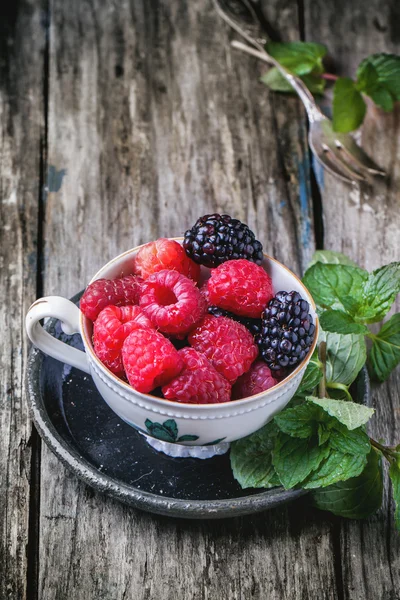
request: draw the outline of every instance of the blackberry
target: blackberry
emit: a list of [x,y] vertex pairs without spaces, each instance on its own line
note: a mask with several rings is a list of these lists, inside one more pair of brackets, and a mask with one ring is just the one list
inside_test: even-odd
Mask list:
[[261,332],[254,338],[259,347],[260,354],[271,370],[276,371],[282,368],[293,367],[301,362],[307,354],[313,341],[315,333],[315,327],[312,317],[309,313],[309,303],[301,297],[299,293],[295,291],[287,292],[281,291],[270,301],[261,316],[262,320]]
[[239,316],[224,309],[212,305],[207,308],[209,314],[218,317],[222,316],[230,318],[244,325],[250,332],[254,336],[261,332],[261,319],[259,319],[244,317]]
[[211,214],[199,218],[193,227],[185,232],[183,246],[188,256],[197,263],[210,267],[216,267],[226,261],[234,259],[246,259],[260,265],[263,259],[262,244],[256,239],[254,234],[247,225],[227,215]]

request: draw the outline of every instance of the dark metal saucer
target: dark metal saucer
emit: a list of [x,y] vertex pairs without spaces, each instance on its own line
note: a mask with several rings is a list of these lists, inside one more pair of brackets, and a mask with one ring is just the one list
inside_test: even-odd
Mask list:
[[[27,372],[29,396],[28,400],[32,416],[40,435],[60,460],[79,477],[91,486],[137,508],[150,512],[176,517],[205,519],[233,517],[262,511],[295,499],[304,494],[303,490],[286,490],[279,488],[268,490],[248,489],[243,491],[232,476],[228,454],[204,460],[188,458],[172,458],[156,451],[147,444],[144,437],[120,419],[101,398],[89,375],[55,360],[32,347]],[[66,336],[55,319],[51,319],[45,327],[51,334],[76,347],[83,349],[79,335]],[[356,393],[360,401],[369,402],[369,380],[365,369],[357,380]],[[82,294],[78,294],[71,300],[77,303]]]

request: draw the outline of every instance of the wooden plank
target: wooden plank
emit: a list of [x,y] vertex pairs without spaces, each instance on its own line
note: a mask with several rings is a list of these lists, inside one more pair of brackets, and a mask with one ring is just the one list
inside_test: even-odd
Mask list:
[[[177,0],[121,2],[117,5],[99,2],[62,2],[54,0],[51,6],[50,65],[49,166],[52,175],[46,207],[45,236],[45,293],[71,295],[84,286],[94,271],[118,252],[161,235],[178,235],[200,215],[215,210],[228,212],[248,222],[264,242],[267,251],[300,273],[314,249],[304,113],[297,99],[272,95],[257,80],[263,68],[252,59],[232,51],[228,43],[231,35],[213,12],[211,1],[184,3]],[[133,511],[87,488],[64,469],[47,448],[43,448],[41,481],[40,596],[43,600],[79,596],[90,598],[152,598],[181,599],[254,598],[329,599],[336,595],[331,522],[300,505],[245,519],[216,523],[181,522]],[[288,39],[297,39],[297,2],[288,2],[282,10],[278,1],[271,3],[272,26],[288,23],[281,33]]]
[[[25,0],[1,10],[0,23],[0,271],[1,316],[0,321],[0,370],[1,374],[0,407],[0,598],[27,598],[28,557],[35,561],[35,539],[29,539],[29,517],[32,469],[32,447],[36,440],[28,414],[24,374],[27,356],[27,346],[23,325],[25,313],[36,295],[37,261],[37,235],[41,142],[43,134],[43,59],[44,33],[41,23],[42,3]],[[33,563],[30,574],[34,575],[35,567]]]
[[[369,270],[400,258],[400,145],[400,107],[388,115],[369,105],[367,118],[362,131],[362,145],[389,174],[387,182],[376,180],[373,186],[357,190],[340,183],[327,174],[323,177],[322,197],[325,233],[324,244],[326,248],[343,251]],[[343,3],[343,10],[335,0],[305,2],[306,38],[326,44],[341,76],[353,76],[360,60],[369,54],[377,52],[389,52],[400,53],[400,38],[398,34],[398,10],[396,3],[380,1]],[[366,522],[340,522],[340,536],[343,596],[351,600],[370,598],[394,599],[400,597],[400,537],[394,530],[393,515],[394,508],[389,496],[389,486],[386,480],[383,509]],[[400,441],[400,425],[398,417],[400,413],[400,374],[398,369],[385,384],[373,387],[373,402],[376,412],[371,428],[371,434],[377,439],[384,438],[389,444]]]

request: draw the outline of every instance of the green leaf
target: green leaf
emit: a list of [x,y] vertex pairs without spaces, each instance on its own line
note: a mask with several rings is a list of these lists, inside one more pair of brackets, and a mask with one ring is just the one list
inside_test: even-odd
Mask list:
[[307,400],[320,407],[331,416],[336,418],[341,423],[346,426],[349,430],[353,430],[367,423],[374,413],[374,409],[363,405],[348,401],[335,400],[328,398],[307,397]]
[[378,82],[379,78],[377,71],[371,62],[367,61],[363,61],[364,65],[361,66],[363,63],[361,63],[357,71],[357,77],[356,88],[361,92],[376,89],[379,84]]
[[358,265],[355,263],[345,255],[341,253],[327,250],[317,250],[314,254],[308,266],[308,268],[319,262],[326,264],[340,264],[355,267]]
[[320,316],[320,326],[326,331],[344,334],[367,334],[369,331],[366,326],[360,323],[356,323],[351,315],[339,310],[327,310]]
[[307,270],[303,278],[303,282],[310,292],[318,306],[326,308],[342,310],[345,308],[343,304],[349,297],[355,302],[361,302],[363,298],[364,283],[368,280],[368,273],[364,270],[357,267],[353,267],[339,264],[325,264],[318,262]]
[[260,81],[269,87],[271,90],[280,92],[291,93],[293,92],[293,88],[289,82],[287,81],[276,67],[272,67],[272,68],[260,77]]
[[287,408],[277,415],[275,416],[274,421],[282,432],[296,438],[306,438],[310,437],[317,432],[317,424],[321,410],[309,403],[305,403],[292,408]]
[[318,426],[318,442],[320,446],[324,444],[329,439],[330,435],[330,429],[323,423],[319,423]]
[[311,392],[317,386],[319,382],[322,377],[322,365],[318,358],[318,352],[319,351],[315,350],[308,364],[296,394],[301,394],[308,391]]
[[272,449],[273,449],[278,430],[274,423],[270,422],[260,430],[249,436],[231,444],[230,455],[231,467],[235,478],[242,488],[269,488],[280,484],[272,464]]
[[383,87],[379,87],[371,92],[369,95],[377,106],[379,106],[387,112],[392,112],[394,103],[393,98],[389,91]]
[[163,422],[163,426],[173,439],[175,441],[177,437],[178,433],[178,428],[176,423],[174,419],[169,419]]
[[310,438],[304,439],[294,438],[281,432],[277,436],[273,454],[273,465],[282,484],[287,489],[292,488],[304,481],[309,476],[311,472],[318,468],[319,464],[327,457],[329,450],[329,446],[319,446],[317,440]]
[[186,434],[181,436],[177,439],[177,442],[190,441],[195,441],[199,439],[199,436],[190,434]]
[[387,314],[400,291],[400,262],[393,262],[374,271],[369,276],[364,288],[363,301],[357,312],[357,316],[369,323],[379,322]]
[[321,78],[320,74],[309,73],[311,74],[302,75],[301,78],[311,93],[315,95],[322,95],[324,92],[327,83],[325,79]]
[[[261,76],[260,81],[268,86],[271,90],[286,93],[293,93],[293,89],[290,83],[287,81],[276,67],[272,67],[269,71]],[[323,94],[326,84],[326,80],[317,75],[311,74],[302,75],[301,78],[312,94]]]
[[389,475],[391,480],[392,486],[392,492],[395,503],[395,524],[398,531],[400,531],[400,467],[398,461],[392,463],[389,470]]
[[334,484],[324,488],[315,490],[312,495],[314,505],[320,509],[328,511],[336,515],[344,517],[358,519],[365,518],[376,512],[382,504],[383,484],[381,460],[379,455],[375,450],[371,450],[367,458],[367,463],[361,474],[355,477]]
[[326,53],[326,47],[320,44],[313,43],[300,42],[289,42],[285,43],[269,42],[266,45],[267,52],[277,60],[281,64],[294,74],[303,75],[313,72],[323,73],[322,59]]
[[363,335],[355,334],[346,335],[337,333],[325,332],[321,332],[320,341],[326,341],[327,347],[326,377],[328,383],[339,383],[348,386],[353,382],[364,365],[366,360],[366,347],[365,340]]
[[389,376],[391,372],[400,362],[400,312],[391,317],[382,327],[378,334],[372,337],[373,343],[369,357],[374,377],[380,381],[385,381]]
[[344,481],[357,476],[362,472],[366,464],[367,459],[365,454],[359,455],[355,455],[333,450],[316,471],[312,473],[305,483],[301,486],[306,489],[314,489],[329,486],[340,481]]
[[360,64],[357,71],[357,88],[372,98],[375,103],[387,111],[393,110],[393,102],[400,99],[400,56],[389,54],[381,53],[372,55],[363,60]]
[[333,91],[333,127],[334,131],[345,133],[355,130],[360,126],[364,118],[366,110],[366,106],[361,94],[356,88],[355,83],[349,78],[340,78],[336,80]]
[[338,451],[351,455],[358,456],[367,455],[369,452],[371,447],[369,438],[363,429],[359,428],[354,430],[348,430],[346,426],[337,423],[331,431],[329,442],[330,447]]

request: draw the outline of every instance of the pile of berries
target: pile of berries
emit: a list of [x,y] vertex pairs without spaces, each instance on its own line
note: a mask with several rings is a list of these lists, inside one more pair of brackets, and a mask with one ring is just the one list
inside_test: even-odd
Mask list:
[[[215,214],[202,216],[185,235],[183,247],[176,241],[162,238],[142,246],[133,260],[132,274],[113,280],[100,279],[89,285],[82,296],[79,308],[93,323],[93,348],[97,356],[110,371],[140,392],[154,394],[176,402],[204,404],[225,402],[247,397],[271,388],[306,356],[313,340],[315,329],[307,302],[296,292],[274,294],[271,278],[261,265],[263,248],[246,225],[226,215]],[[200,288],[200,281],[205,279],[204,272],[210,275]]]

